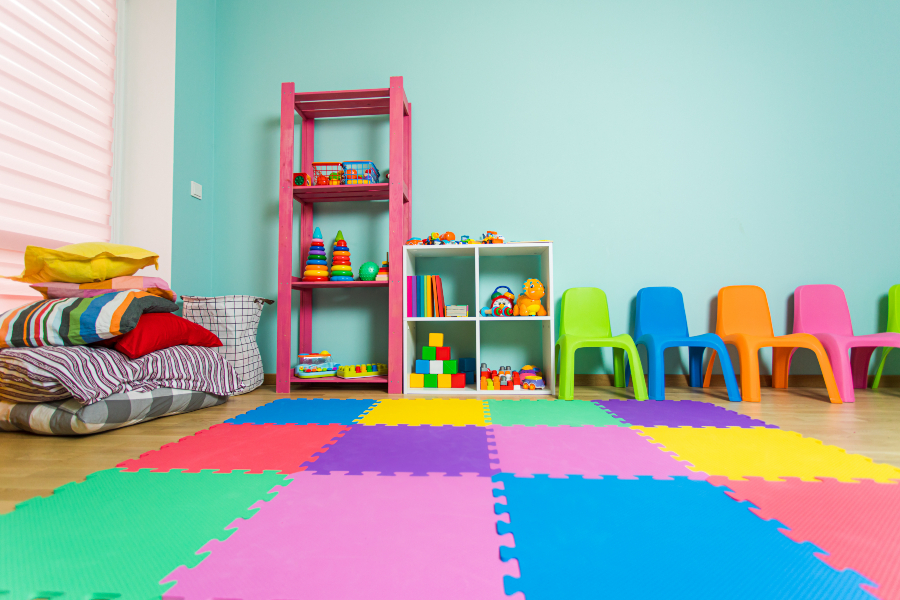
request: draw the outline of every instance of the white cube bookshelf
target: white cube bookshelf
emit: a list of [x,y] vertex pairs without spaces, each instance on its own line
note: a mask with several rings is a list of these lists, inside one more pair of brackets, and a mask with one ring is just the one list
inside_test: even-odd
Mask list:
[[[480,244],[437,246],[415,245],[403,246],[403,361],[404,365],[403,394],[442,395],[466,395],[475,394],[529,396],[556,395],[555,357],[554,292],[552,258],[552,243],[547,242],[486,245]],[[543,372],[545,390],[481,390],[478,372],[474,384],[468,384],[465,389],[455,388],[411,388],[409,384],[410,376],[414,369],[417,345],[417,325],[421,322],[440,322],[471,323],[474,334],[476,369],[482,364],[481,327],[484,322],[501,322],[503,327],[521,327],[524,321],[537,321],[541,323],[541,352],[543,364],[539,365]],[[474,304],[469,304],[469,317],[407,317],[407,276],[422,274],[416,272],[416,261],[420,258],[470,258],[474,263]],[[538,256],[540,261],[540,273],[538,277],[545,287],[545,296],[541,300],[548,314],[542,317],[481,317],[480,310],[485,305],[480,288],[480,262],[482,258],[507,257],[514,256]],[[518,289],[513,287],[513,292],[518,294]],[[488,365],[496,369],[499,365]],[[511,365],[517,369],[521,365]],[[522,282],[515,282],[519,287]]]

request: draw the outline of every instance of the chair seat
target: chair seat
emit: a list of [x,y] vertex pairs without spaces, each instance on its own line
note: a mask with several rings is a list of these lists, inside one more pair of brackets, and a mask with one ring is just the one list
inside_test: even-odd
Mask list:
[[847,348],[868,348],[889,347],[900,348],[900,334],[887,332],[874,334],[846,336],[844,335],[837,335],[826,333],[813,333],[818,339],[831,339],[842,347]]
[[707,333],[693,336],[669,336],[662,334],[645,334],[635,341],[639,344],[650,342],[665,348],[676,347],[710,347],[719,343],[721,339],[715,334]]
[[748,334],[741,334],[723,335],[722,338],[725,343],[732,344],[744,342],[754,348],[775,347],[791,348],[794,347],[809,347],[810,343],[818,346],[818,340],[810,334],[802,333],[793,333],[780,336],[763,336]]

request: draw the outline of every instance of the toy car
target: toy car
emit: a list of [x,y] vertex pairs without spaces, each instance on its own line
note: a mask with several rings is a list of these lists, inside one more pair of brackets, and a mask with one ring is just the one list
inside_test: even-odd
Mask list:
[[504,243],[504,236],[500,235],[495,231],[488,231],[482,235],[481,242],[483,244],[500,244]]
[[424,243],[421,239],[421,238],[413,237],[406,241],[404,245],[420,245]]

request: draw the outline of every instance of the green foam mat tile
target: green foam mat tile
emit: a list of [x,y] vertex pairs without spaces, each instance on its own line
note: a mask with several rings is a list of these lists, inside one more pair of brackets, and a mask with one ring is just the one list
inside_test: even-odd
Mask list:
[[156,473],[144,470],[128,474],[113,468],[92,474],[82,483],[71,483],[59,488],[49,498],[34,498],[19,504],[12,513],[0,516],[0,600],[30,600],[37,598],[100,600],[116,598],[144,600],[159,598],[169,586],[158,583],[181,564],[196,565],[204,558],[194,554],[212,539],[224,540],[232,533],[224,529],[238,518],[249,518],[255,513],[248,508],[260,500],[269,500],[286,483],[284,475],[268,471],[261,474],[200,472],[191,474],[175,471]]
[[561,400],[496,400],[490,399],[488,403],[492,425],[507,426],[519,425],[532,426],[540,425],[557,426],[563,425],[576,426],[588,425],[599,426],[629,426],[623,420],[598,407],[591,402],[578,400],[567,401]]

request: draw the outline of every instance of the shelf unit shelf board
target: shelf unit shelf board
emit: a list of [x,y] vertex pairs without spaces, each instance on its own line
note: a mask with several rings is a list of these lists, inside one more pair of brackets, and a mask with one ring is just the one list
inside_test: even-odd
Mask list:
[[388,383],[388,378],[384,376],[375,376],[363,378],[348,378],[336,377],[302,378],[298,377],[292,374],[290,379],[292,383],[359,383],[363,382],[372,383]]
[[410,322],[473,322],[477,319],[474,317],[405,317],[403,321]]
[[292,281],[291,286],[294,289],[340,288],[364,288],[385,287],[389,287],[389,282],[385,281],[332,281],[314,282]]

